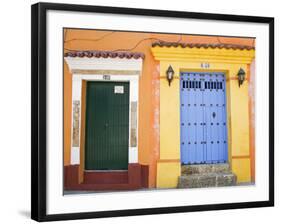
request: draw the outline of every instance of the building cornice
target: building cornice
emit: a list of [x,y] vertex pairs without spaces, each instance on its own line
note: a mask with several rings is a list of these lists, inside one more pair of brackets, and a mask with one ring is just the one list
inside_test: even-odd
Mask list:
[[175,47],[173,46],[169,47],[165,46],[154,46],[151,50],[153,55],[156,60],[163,61],[174,61],[197,62],[207,62],[205,61],[216,63],[214,62],[220,63],[224,63],[247,64],[251,63],[255,56],[255,49],[246,49],[240,50],[242,49],[210,48],[195,48],[187,47],[183,48],[180,46]]
[[79,73],[97,73],[93,71],[115,71],[116,75],[119,71],[121,75],[123,71],[129,72],[134,75],[140,75],[141,73],[143,60],[141,57],[137,59],[133,58],[127,59],[129,58],[102,58],[90,57],[92,58],[84,57],[76,57],[66,56],[68,57],[64,57],[65,61],[70,69],[71,73],[76,73],[76,71],[79,71]]

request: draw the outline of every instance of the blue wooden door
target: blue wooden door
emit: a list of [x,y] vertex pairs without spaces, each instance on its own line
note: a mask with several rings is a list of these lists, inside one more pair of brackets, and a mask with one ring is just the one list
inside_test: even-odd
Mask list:
[[227,137],[226,110],[225,77],[224,73],[198,73],[187,72],[181,73],[180,90],[181,112],[181,162],[185,164],[219,163],[223,163],[227,162]]

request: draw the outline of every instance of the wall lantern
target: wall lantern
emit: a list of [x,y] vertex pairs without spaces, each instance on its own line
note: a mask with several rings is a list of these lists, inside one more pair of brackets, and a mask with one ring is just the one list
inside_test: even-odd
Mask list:
[[245,71],[241,68],[240,68],[237,75],[238,75],[238,81],[239,87],[240,89],[240,85],[242,85],[245,79],[245,75],[246,75]]
[[168,81],[170,87],[170,83],[172,82],[174,75],[174,71],[172,67],[171,66],[170,64],[166,72],[166,77]]

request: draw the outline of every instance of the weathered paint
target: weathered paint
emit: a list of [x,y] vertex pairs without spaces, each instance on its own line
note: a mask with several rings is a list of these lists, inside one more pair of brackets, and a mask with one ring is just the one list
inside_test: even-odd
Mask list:
[[[161,121],[160,101],[164,96],[160,94],[162,84],[167,84],[165,77],[165,68],[168,64],[160,67],[159,61],[154,59],[154,57],[151,53],[151,41],[156,40],[151,38],[167,41],[176,41],[198,43],[222,43],[252,45],[254,40],[250,38],[233,38],[209,36],[175,35],[151,33],[119,32],[90,30],[68,29],[65,32],[65,53],[67,49],[76,50],[123,50],[130,49],[140,42],[133,51],[145,53],[145,59],[143,64],[142,75],[139,82],[139,126],[138,139],[139,153],[138,157],[141,164],[149,166],[149,187],[155,187],[158,179],[156,175],[158,168],[157,162],[160,158],[160,154],[165,158],[169,157],[166,152],[160,153],[160,136]],[[72,84],[72,77],[65,62],[64,63],[64,166],[70,165],[71,133],[71,110],[72,104],[71,100]],[[187,69],[192,68],[202,71],[198,61],[200,57],[193,61],[188,61],[183,58],[178,61],[179,65],[173,60],[173,68],[177,67],[177,75],[180,69]],[[227,63],[224,67],[223,61],[219,62],[211,59],[211,71],[219,71],[226,72],[228,78],[231,72]],[[227,82],[227,99],[230,99],[229,91],[231,82],[237,84],[237,80],[234,79],[241,63],[241,61],[233,65],[232,79]],[[230,129],[231,120],[228,116],[228,124],[229,142],[231,142],[232,133]],[[174,79],[171,85],[178,85],[180,80]],[[171,152],[173,158],[179,158],[179,156]],[[84,167],[80,165],[80,173],[82,174]],[[204,55],[201,59],[206,62]],[[80,154],[81,161],[84,156]],[[81,123],[83,124],[83,113]],[[254,128],[250,121],[250,126]],[[82,100],[82,108],[83,106],[83,98]],[[82,149],[79,153],[83,153]],[[223,51],[216,51],[218,53]],[[254,145],[252,149],[254,152]],[[224,60],[226,62],[230,61]]]
[[[74,165],[64,166],[64,190],[83,190],[87,191],[114,190],[134,190],[139,189],[143,186],[146,186],[147,178],[145,171],[145,167],[138,164],[132,163],[128,165],[128,171],[124,171],[126,176],[125,179],[123,174],[120,179],[120,173],[108,172],[103,172],[96,175],[98,173],[95,173],[92,175],[85,174],[85,179],[83,183],[79,182],[79,165]],[[99,179],[96,179],[97,175]]]
[[[220,50],[216,49],[194,49],[175,47],[168,48],[162,47],[156,47],[152,49],[155,59],[160,61],[160,151],[160,158],[171,159],[180,158],[179,147],[179,132],[180,128],[179,111],[179,76],[180,72],[185,71],[218,72],[224,72],[227,77],[227,109],[229,153],[229,161],[232,165],[232,156],[249,155],[249,118],[248,114],[249,110],[248,99],[248,81],[247,79],[239,89],[237,79],[237,72],[242,67],[246,73],[246,78],[248,78],[249,72],[246,65],[250,64],[255,54],[254,50],[246,51],[248,50],[228,50],[224,49]],[[250,164],[244,172],[241,168],[238,173],[236,164],[240,163],[247,166],[241,157],[234,161],[235,165],[231,167],[233,171],[238,177],[238,182],[244,181],[251,182],[251,177],[248,172],[250,169]],[[170,87],[165,79],[166,71],[171,64],[175,72],[175,77]],[[157,179],[166,175],[163,169],[157,169]],[[209,68],[202,70],[201,63],[204,62],[209,63]],[[174,183],[178,177],[178,173],[174,172]],[[157,187],[165,187],[158,184]]]
[[155,187],[156,185],[156,180],[157,166],[156,159],[159,159],[159,155],[160,135],[160,82],[159,77],[160,69],[159,64],[155,64],[154,68],[152,72],[152,94],[152,104],[151,106],[155,109],[152,109],[152,116],[151,123],[153,130],[152,135],[153,133],[152,140],[151,144],[152,149],[151,150],[152,152],[150,157],[149,166],[149,187]]
[[255,182],[255,74],[255,60],[253,60],[248,69],[249,69],[249,75],[250,73],[249,80],[249,111],[250,129],[250,148],[251,176],[251,181],[254,182]]
[[[159,74],[157,68],[157,64],[150,52],[151,45],[151,41],[147,40],[142,44],[137,47],[134,51],[145,53],[146,60],[144,60],[142,75],[139,82],[140,93],[146,93],[139,95],[139,128],[138,132],[139,162],[145,165],[149,165],[149,187],[155,187],[156,179],[156,160],[158,159],[159,149],[159,139],[155,133],[159,127],[158,123],[159,119],[157,117],[157,101],[159,101],[156,95],[153,95],[159,87],[157,81]],[[153,35],[147,33],[118,32],[87,30],[67,29],[65,37],[65,49],[84,50],[92,49],[95,50],[109,50],[128,49],[135,45],[140,40],[151,37]],[[64,116],[65,129],[71,130],[70,126],[68,125],[71,120],[68,116],[71,112],[71,105],[69,105],[69,99],[71,99],[71,79],[69,83],[65,81],[64,90],[65,88],[64,97],[65,101]],[[69,134],[65,132],[64,139],[65,145],[64,149],[65,165],[69,164],[70,150],[69,144],[70,138]],[[98,41],[90,41],[93,40],[98,39],[106,34],[107,36]],[[65,72],[64,76],[71,76],[65,68]],[[169,39],[174,40],[178,38],[178,36],[171,37],[170,35]],[[153,82],[151,78],[152,73],[155,78]]]

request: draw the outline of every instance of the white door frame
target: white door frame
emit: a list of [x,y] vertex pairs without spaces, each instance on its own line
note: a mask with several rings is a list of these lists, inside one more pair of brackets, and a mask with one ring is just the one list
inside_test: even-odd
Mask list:
[[[81,107],[82,85],[83,80],[87,81],[120,82],[129,82],[130,87],[129,98],[130,105],[129,106],[129,136],[128,159],[128,163],[138,163],[138,111],[139,89],[139,78],[141,74],[142,64],[142,58],[137,59],[103,58],[96,58],[64,57],[69,67],[72,74],[72,103],[71,147],[71,152],[70,161],[71,165],[80,164],[80,150],[85,150],[80,148],[81,144],[80,138],[81,132]],[[135,129],[135,141],[131,141],[131,133],[132,129]],[[135,113],[132,118],[132,110],[134,109]],[[74,131],[76,136],[77,135],[74,141]]]

